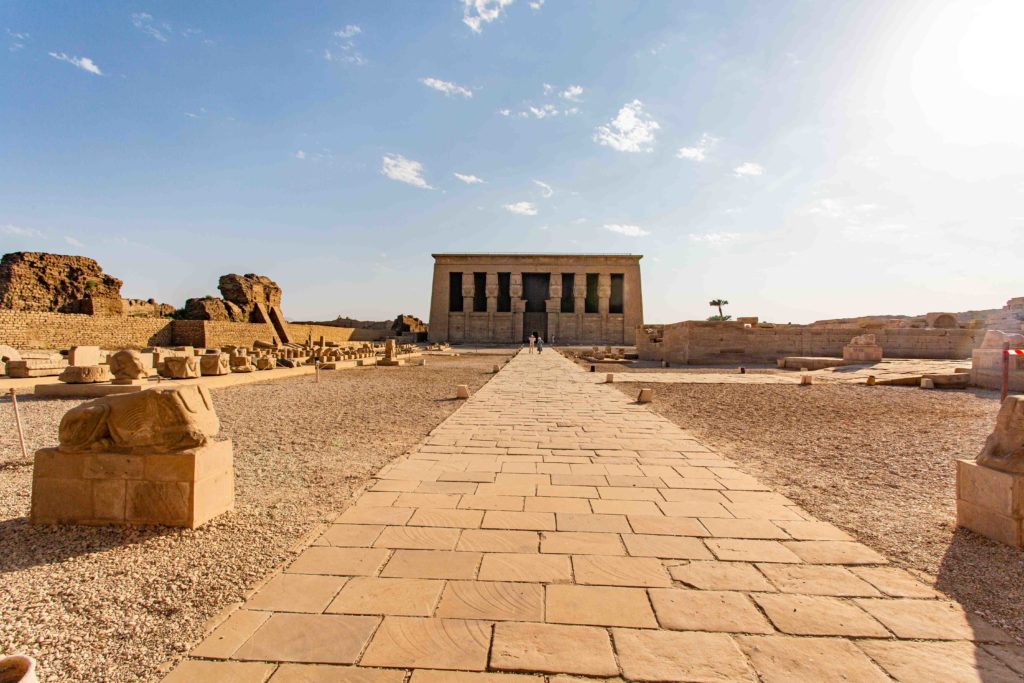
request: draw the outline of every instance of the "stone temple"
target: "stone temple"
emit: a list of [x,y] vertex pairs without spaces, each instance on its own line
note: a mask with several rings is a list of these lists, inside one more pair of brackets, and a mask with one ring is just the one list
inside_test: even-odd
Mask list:
[[435,254],[429,329],[429,341],[456,343],[519,343],[537,331],[547,343],[634,345],[636,328],[643,323],[643,314],[639,254]]

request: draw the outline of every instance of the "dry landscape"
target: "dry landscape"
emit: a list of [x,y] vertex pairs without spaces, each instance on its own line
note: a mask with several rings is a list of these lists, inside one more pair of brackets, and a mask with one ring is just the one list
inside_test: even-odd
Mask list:
[[[235,441],[236,509],[197,530],[67,527],[30,527],[27,522],[33,468],[21,458],[9,400],[0,404],[0,589],[0,652],[25,652],[40,660],[46,680],[138,681],[159,679],[159,665],[185,653],[202,635],[206,619],[245,596],[256,583],[295,554],[295,546],[330,515],[340,512],[373,472],[415,444],[461,404],[452,399],[456,383],[478,388],[490,378],[490,369],[503,357],[465,355],[455,358],[429,356],[426,367],[368,368],[323,373],[322,383],[315,387],[312,375],[217,390],[213,395],[223,434]],[[20,402],[29,450],[55,445],[60,416],[81,401],[24,398]]]
[[[998,395],[983,391],[924,391],[912,388],[839,385],[788,386],[770,385],[657,384],[650,407],[731,458],[818,517],[836,524],[887,556],[894,564],[934,576],[936,587],[1024,641],[1024,553],[955,526],[954,457],[976,457],[993,426],[998,406]],[[633,396],[642,383],[616,384],[622,392]]]

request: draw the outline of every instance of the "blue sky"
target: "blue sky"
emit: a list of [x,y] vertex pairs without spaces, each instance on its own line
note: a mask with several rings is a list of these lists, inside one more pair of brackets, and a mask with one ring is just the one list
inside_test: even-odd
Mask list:
[[1019,263],[1024,241],[1024,81],[1020,76],[1024,3],[1014,0],[955,2],[577,2],[573,0],[448,0],[432,2],[265,3],[221,2],[4,2],[0,12],[0,249],[87,254],[124,282],[123,294],[182,305],[185,297],[216,293],[216,277],[229,271],[266,273],[284,287],[284,310],[292,320],[428,314],[431,251],[640,252],[648,323],[707,317],[709,298],[726,297],[732,313],[787,323],[848,315],[997,307],[1024,292]]

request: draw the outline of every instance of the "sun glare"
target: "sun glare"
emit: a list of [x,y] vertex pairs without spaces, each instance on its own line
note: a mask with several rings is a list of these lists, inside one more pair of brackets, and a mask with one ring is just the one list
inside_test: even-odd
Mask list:
[[1024,3],[1020,0],[992,0],[988,2],[954,2],[932,17],[911,57],[910,94],[928,126],[951,142],[978,143],[1007,142],[1024,142],[1024,127],[1021,122],[1024,111],[1024,79],[1021,75],[1021,67],[1024,63],[1024,42],[1020,33],[1024,22]]

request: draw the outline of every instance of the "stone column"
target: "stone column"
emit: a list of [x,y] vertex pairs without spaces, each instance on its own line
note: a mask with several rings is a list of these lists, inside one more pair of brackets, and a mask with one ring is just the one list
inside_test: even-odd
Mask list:
[[586,288],[586,273],[582,273],[576,272],[574,278],[573,294],[574,298],[574,311],[576,319],[576,338],[574,341],[578,343],[584,340],[584,318],[587,286]]
[[555,335],[556,341],[561,336],[561,332],[559,323],[560,307],[562,292],[561,273],[555,272],[550,273],[549,297],[546,301],[547,323],[547,329],[544,337],[546,342],[551,343],[551,337]]
[[523,335],[523,313],[525,309],[525,302],[521,299],[523,290],[521,272],[512,272],[510,275],[510,291],[511,303],[513,336],[512,343],[521,342]]
[[476,341],[481,341],[472,338],[470,327],[470,314],[473,310],[474,286],[473,272],[465,273],[464,271],[462,282],[464,328],[463,342]]
[[487,307],[488,322],[487,323],[487,336],[490,341],[497,341],[495,337],[494,316],[497,310],[497,300],[499,288],[498,281],[498,275],[496,271],[486,273],[486,285]]
[[608,343],[610,339],[609,320],[609,309],[611,289],[610,273],[600,273],[598,280],[598,309],[601,316],[600,333],[603,342]]

